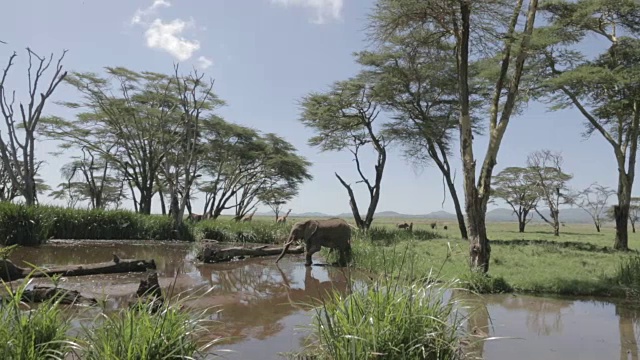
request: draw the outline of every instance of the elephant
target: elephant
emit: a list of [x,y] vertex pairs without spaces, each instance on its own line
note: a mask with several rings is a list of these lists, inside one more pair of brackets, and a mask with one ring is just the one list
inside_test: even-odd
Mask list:
[[303,239],[305,243],[305,253],[306,259],[305,266],[312,266],[312,255],[321,250],[321,246],[339,250],[339,265],[344,266],[351,261],[352,251],[350,241],[352,231],[351,226],[345,220],[338,218],[330,218],[332,219],[310,220],[295,223],[292,227],[290,234],[281,254],[279,256],[276,261],[277,264],[285,254],[290,245],[297,240]]

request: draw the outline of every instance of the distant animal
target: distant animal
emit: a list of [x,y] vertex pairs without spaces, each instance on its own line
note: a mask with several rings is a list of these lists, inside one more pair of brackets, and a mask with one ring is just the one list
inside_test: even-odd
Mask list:
[[413,222],[409,223],[405,223],[407,222],[403,223],[397,224],[397,227],[400,229],[405,229],[409,231],[410,232],[412,232],[413,224]]
[[433,222],[435,223],[431,223],[431,225],[430,223],[431,229],[436,229],[437,225],[437,223]]
[[443,229],[446,230],[448,230],[448,226],[446,225],[444,225]]
[[190,220],[196,222],[203,220],[204,216],[199,214],[192,213],[188,215],[188,220]]
[[111,254],[113,255],[113,261],[115,264],[119,264],[120,260],[120,259],[115,253]]
[[276,222],[279,223],[286,223],[286,221],[289,215],[292,210],[290,208],[287,213],[282,217],[277,218]]
[[254,209],[254,211],[249,215],[247,215],[244,217],[242,219],[243,222],[251,222],[253,217],[255,214],[257,210],[258,209]]
[[329,218],[331,219],[313,220],[309,220],[295,223],[292,227],[287,241],[280,255],[275,262],[278,263],[285,254],[292,243],[297,240],[304,240],[305,246],[305,266],[312,266],[312,255],[321,250],[321,247],[334,248],[339,251],[339,266],[345,266],[351,261],[352,251],[350,240],[352,231],[350,226],[345,220],[338,218]]

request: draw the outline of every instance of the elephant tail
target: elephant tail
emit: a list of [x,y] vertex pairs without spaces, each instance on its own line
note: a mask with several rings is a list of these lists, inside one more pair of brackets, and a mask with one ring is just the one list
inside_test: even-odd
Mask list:
[[292,243],[294,241],[288,241],[283,248],[282,252],[281,253],[277,259],[275,263],[277,264],[284,256],[286,252]]

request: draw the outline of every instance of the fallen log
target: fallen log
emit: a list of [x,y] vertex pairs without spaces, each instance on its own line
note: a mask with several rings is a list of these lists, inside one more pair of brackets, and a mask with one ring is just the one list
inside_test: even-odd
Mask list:
[[144,272],[148,269],[156,269],[156,265],[154,260],[119,259],[115,254],[113,261],[109,262],[98,263],[79,265],[72,265],[49,268],[50,269],[39,269],[33,272],[34,268],[23,268],[16,265],[8,259],[0,259],[0,279],[7,281],[11,281],[27,277],[30,273],[32,277],[41,277],[57,275],[68,276],[82,276],[100,274],[107,274],[133,272]]
[[61,304],[66,304],[70,305],[77,304],[86,304],[93,305],[97,304],[97,300],[95,298],[85,297],[75,290],[70,290],[57,287],[41,286],[34,286],[33,288],[24,290],[21,297],[21,301],[28,303],[40,303],[52,299],[57,298]]
[[[197,256],[197,259],[205,263],[225,262],[237,257],[256,257],[278,255],[282,252],[283,247],[278,247],[266,245],[252,248],[246,247],[237,247],[221,248],[211,245],[206,245],[201,248]],[[304,252],[304,246],[298,246],[296,247],[291,247],[287,250],[286,254],[300,254]]]

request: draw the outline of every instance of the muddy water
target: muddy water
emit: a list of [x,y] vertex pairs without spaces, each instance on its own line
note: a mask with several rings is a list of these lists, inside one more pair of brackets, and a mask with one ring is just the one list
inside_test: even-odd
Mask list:
[[[190,244],[165,242],[116,242],[89,241],[85,242],[59,242],[35,248],[22,248],[14,252],[10,258],[19,265],[24,261],[44,266],[79,264],[110,261],[114,252],[122,258],[155,259],[161,286],[166,289],[175,281],[174,292],[201,294],[213,287],[212,291],[189,302],[190,307],[208,310],[210,317],[220,322],[210,328],[212,338],[222,336],[228,340],[214,348],[215,352],[229,359],[281,359],[278,353],[298,350],[303,346],[313,311],[305,304],[314,303],[329,289],[348,292],[349,280],[358,285],[357,276],[337,268],[320,266],[304,267],[302,256],[287,255],[276,267],[272,257],[217,264],[199,264],[194,261],[195,252]],[[478,335],[478,339],[485,335],[510,338],[483,342],[473,340],[468,348],[486,360],[573,359],[587,360],[604,359],[638,359],[638,345],[640,310],[631,304],[581,299],[560,299],[512,295],[487,296],[471,298],[465,294],[463,303],[470,307],[473,315],[465,327]],[[139,273],[64,278],[60,285],[97,298],[106,297],[108,307],[115,309],[132,300],[140,279],[146,278],[146,274]],[[46,283],[47,279],[38,279],[37,283]],[[318,256],[314,262],[323,262]],[[234,352],[219,352],[227,349]]]
[[523,360],[544,359],[548,360],[573,359],[587,360],[614,359],[627,359],[638,360],[638,336],[640,336],[640,308],[637,304],[588,299],[545,298],[522,295],[486,295],[479,298],[474,296],[472,301],[464,301],[470,308],[472,314],[466,328],[480,338],[484,336],[508,338],[485,341],[472,341],[471,350],[483,359],[518,359]]
[[[275,257],[258,258],[218,264],[197,264],[193,247],[188,244],[172,242],[118,242],[89,241],[85,242],[57,242],[36,248],[18,248],[9,258],[18,265],[24,265],[22,261],[44,266],[82,264],[111,261],[113,252],[123,259],[155,259],[160,284],[163,290],[170,289],[172,293],[193,294],[193,299],[186,302],[189,307],[197,309],[207,309],[210,319],[218,321],[210,329],[210,340],[220,337],[228,339],[212,350],[228,359],[279,359],[278,353],[295,351],[300,349],[307,334],[313,309],[309,304],[318,304],[318,300],[330,289],[346,292],[354,276],[345,269],[321,266],[305,267],[302,256],[287,255],[275,266]],[[140,279],[147,278],[145,273],[98,275],[63,278],[60,286],[79,291],[84,295],[107,300],[107,307],[113,309],[126,305],[134,298]],[[36,284],[48,284],[48,279],[34,279]],[[322,264],[322,259],[316,255],[313,262]],[[211,292],[201,295],[211,288]]]

